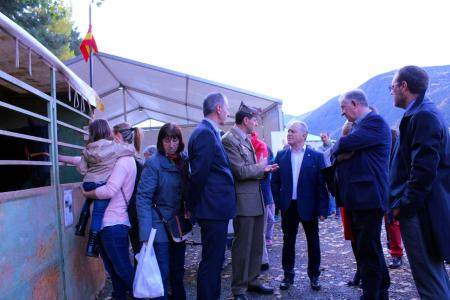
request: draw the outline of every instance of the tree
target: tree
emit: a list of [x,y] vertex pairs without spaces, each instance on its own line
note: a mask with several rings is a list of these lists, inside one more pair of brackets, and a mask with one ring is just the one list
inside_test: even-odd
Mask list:
[[80,53],[79,48],[81,41],[80,35],[76,28],[71,20],[71,6],[67,5],[64,0],[0,0],[0,11],[26,30],[61,60],[66,60]]

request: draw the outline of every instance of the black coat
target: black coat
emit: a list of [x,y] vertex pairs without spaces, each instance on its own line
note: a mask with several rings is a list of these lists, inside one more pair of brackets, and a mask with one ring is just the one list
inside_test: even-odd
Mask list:
[[189,210],[192,212],[195,218],[213,220],[228,220],[235,217],[236,213],[236,197],[235,186],[230,164],[228,158],[221,142],[212,125],[204,119],[196,128],[191,135],[188,145],[188,152],[191,172],[189,180],[187,205]]
[[388,179],[389,157],[391,142],[391,133],[388,125],[382,117],[374,112],[371,112],[361,120],[359,125],[353,129],[349,135],[341,137],[334,147],[332,155],[333,158],[340,154],[348,153],[354,151],[354,153],[349,159],[342,161],[337,164],[336,169],[338,180],[337,192],[339,200],[342,200],[345,209],[349,211],[360,210],[380,209],[384,211],[388,210]]
[[399,219],[412,217],[418,215],[428,248],[438,258],[449,261],[450,257],[450,143],[448,127],[442,115],[438,110],[435,104],[427,98],[419,97],[410,109],[404,115],[400,124],[400,134],[394,150],[394,155],[391,162],[390,177],[390,199],[391,205],[400,207]]

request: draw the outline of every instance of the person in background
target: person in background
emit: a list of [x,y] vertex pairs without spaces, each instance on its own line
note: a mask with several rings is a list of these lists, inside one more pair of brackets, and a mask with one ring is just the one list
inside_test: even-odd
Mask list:
[[[344,207],[340,207],[341,214],[344,234],[344,239],[350,241],[351,245],[352,251],[354,255],[356,263],[356,270],[352,280],[348,281],[347,285],[351,287],[361,287],[360,263],[358,258],[356,238],[352,231],[349,217],[346,212]],[[342,128],[342,132],[341,136],[347,136],[351,131],[352,127],[352,123],[347,120],[344,124]],[[336,169],[335,173],[336,183],[337,189],[339,189],[339,177],[337,174],[343,172],[339,170],[340,166],[336,160]],[[353,152],[349,153],[340,155],[339,161],[345,160],[350,158],[353,154]],[[341,203],[344,201],[340,197],[338,192],[335,196],[337,202]]]
[[167,232],[158,212],[167,220],[171,220],[176,215],[185,214],[185,206],[188,178],[188,165],[187,156],[184,152],[184,145],[180,128],[176,124],[166,123],[160,129],[157,141],[157,151],[145,164],[136,197],[136,204],[140,233],[140,241],[147,243],[152,228],[157,230],[153,245],[160,270],[164,288],[164,296],[157,299],[168,299],[169,285],[171,289],[171,298],[179,300],[187,299],[183,283],[185,254],[186,246],[184,242],[175,243]]
[[[267,177],[262,184],[263,195],[266,207],[267,215],[267,227],[265,232],[265,236],[266,246],[271,246],[273,243],[273,232],[275,221],[275,206],[271,189],[271,184],[272,172]],[[268,153],[268,162],[273,164],[274,158],[273,153],[270,147],[267,145]]]
[[322,152],[324,154],[325,162],[325,163],[327,167],[331,165],[330,157],[331,155],[330,151],[332,148],[334,144],[335,143],[331,141],[329,137],[329,133],[327,132],[321,132],[320,135],[320,137],[322,141],[322,145],[318,147],[318,151]]
[[[323,143],[319,148],[318,146],[318,151],[322,152],[324,156],[326,168],[327,167],[331,165],[330,155],[331,157],[331,150],[334,144],[330,139],[329,137],[329,133],[327,132],[320,132],[320,137]],[[336,204],[335,196],[329,195],[330,200],[329,209],[328,215],[334,216],[337,220],[340,216],[340,211]]]
[[[403,250],[402,239],[400,229],[400,224],[398,220],[393,217],[392,210],[390,210],[384,217],[386,233],[387,241],[387,247],[391,256],[391,263],[387,266],[391,269],[395,269],[400,268],[402,264]],[[391,134],[392,140],[390,156],[392,160],[394,147],[397,141],[398,135],[395,129],[391,129]]]
[[[362,90],[356,89],[343,94],[339,100],[342,113],[348,121],[353,123],[349,135],[341,137],[333,148],[332,155],[332,160],[338,162],[339,197],[342,201],[349,219],[351,229],[356,241],[357,262],[359,262],[359,271],[362,281],[363,295],[361,299],[388,299],[388,289],[390,285],[390,278],[383,253],[380,239],[383,215],[388,209],[388,183],[389,157],[391,141],[391,135],[389,126],[381,116],[371,111],[368,105],[367,97]],[[348,154],[354,152],[349,158],[340,160],[340,156]]]
[[295,245],[299,223],[302,224],[306,236],[308,252],[308,266],[307,271],[311,288],[316,291],[320,290],[321,286],[319,282],[321,257],[318,220],[324,220],[328,212],[329,199],[324,179],[320,171],[325,165],[323,154],[304,145],[309,131],[305,122],[294,122],[289,128],[287,136],[289,147],[278,152],[274,162],[280,166],[279,170],[273,174],[271,184],[274,201],[279,205],[282,216],[281,224],[283,235],[282,265],[284,272],[284,278],[280,285],[280,290],[288,290],[294,281]]
[[396,71],[389,89],[393,98],[394,105],[405,110],[399,126],[399,138],[396,144],[390,167],[390,200],[394,218],[399,220],[401,233],[413,276],[419,295],[423,299],[450,299],[450,282],[443,262],[450,260],[450,142],[448,126],[437,106],[425,96],[429,83],[429,77],[425,70],[416,66],[406,66]]
[[144,157],[144,160],[147,160],[153,156],[157,151],[157,147],[154,145],[150,145],[145,148],[144,149],[143,153]]
[[[104,214],[98,242],[101,257],[105,267],[111,278],[115,299],[120,300],[127,300],[127,291],[132,294],[132,289],[134,274],[134,270],[130,260],[129,247],[129,234],[130,222],[128,216],[127,210],[129,202],[132,196],[136,180],[136,159],[130,156],[125,156],[118,159],[115,164],[106,184],[91,191],[83,191],[83,195],[88,198],[105,199],[111,199]],[[127,144],[132,143],[137,151],[136,156],[140,150],[142,135],[141,131],[137,128],[132,128],[128,123],[123,123],[114,127],[114,138],[116,142]],[[115,128],[121,128],[119,131]]]
[[229,113],[228,102],[226,96],[220,93],[211,93],[203,101],[203,113],[205,117],[192,133],[188,145],[189,161],[191,173],[189,178],[187,207],[189,211],[201,227],[202,255],[197,274],[197,300],[219,299],[221,287],[221,271],[224,259],[227,237],[228,223],[236,214],[236,193],[230,163],[221,142],[219,125],[224,125]]
[[[265,271],[269,269],[269,260],[268,256],[267,247],[268,246],[272,245],[272,239],[274,219],[274,207],[273,200],[270,183],[272,174],[268,173],[260,182],[261,189],[263,197],[265,207],[264,226],[264,238],[265,242],[264,244],[261,271]],[[260,140],[255,130],[251,135],[251,139],[250,140],[255,151],[257,162],[266,159],[270,164],[273,160],[273,155],[269,147],[261,139]]]

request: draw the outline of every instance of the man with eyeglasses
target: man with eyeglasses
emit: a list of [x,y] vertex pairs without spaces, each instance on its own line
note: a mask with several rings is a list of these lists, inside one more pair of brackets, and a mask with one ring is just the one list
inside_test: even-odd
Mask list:
[[400,135],[395,147],[390,170],[390,201],[394,217],[400,221],[400,230],[409,260],[412,273],[420,298],[425,299],[450,299],[450,282],[443,262],[450,260],[450,145],[448,127],[441,113],[433,102],[425,97],[429,81],[428,74],[422,69],[416,66],[407,66],[397,70],[390,87],[395,106],[406,110],[400,124]]
[[342,201],[345,208],[356,243],[356,252],[358,256],[359,270],[362,281],[363,299],[388,299],[388,289],[390,285],[390,279],[383,252],[380,239],[383,215],[388,210],[388,174],[391,139],[391,132],[389,126],[383,118],[369,108],[367,97],[363,91],[358,89],[347,92],[339,98],[342,114],[350,122],[354,122],[349,134],[340,138],[333,149],[332,158],[337,164],[337,176],[339,180],[339,197]]
[[[331,164],[331,152],[333,145],[334,147],[334,142],[330,140],[329,133],[327,132],[320,132],[320,137],[323,143],[322,145],[318,147],[318,151],[323,153],[325,162],[325,164],[328,168]],[[334,215],[332,216],[336,219],[340,219],[340,210],[338,206],[336,204],[336,199],[330,194],[329,200],[330,199],[328,215],[329,216]]]

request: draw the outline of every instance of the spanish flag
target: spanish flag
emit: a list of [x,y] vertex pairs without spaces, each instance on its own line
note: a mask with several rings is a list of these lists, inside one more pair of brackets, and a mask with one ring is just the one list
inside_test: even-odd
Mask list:
[[98,53],[98,51],[96,43],[93,35],[91,30],[92,28],[91,24],[87,33],[80,46],[80,50],[82,54],[85,61],[87,62],[89,58],[90,54],[90,48],[91,46],[94,53]]

